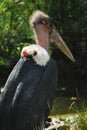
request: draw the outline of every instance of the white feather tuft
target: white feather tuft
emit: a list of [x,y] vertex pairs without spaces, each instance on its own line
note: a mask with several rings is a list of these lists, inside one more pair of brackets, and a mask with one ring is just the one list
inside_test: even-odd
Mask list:
[[[33,45],[27,46],[22,49],[21,55],[23,58],[23,51],[25,51],[30,55],[31,55],[36,63],[37,64],[41,66],[46,66],[46,65],[48,62],[50,58],[49,54],[48,53],[45,49],[40,46],[36,44],[36,46],[34,43]],[[38,54],[34,55],[35,51],[37,53]]]

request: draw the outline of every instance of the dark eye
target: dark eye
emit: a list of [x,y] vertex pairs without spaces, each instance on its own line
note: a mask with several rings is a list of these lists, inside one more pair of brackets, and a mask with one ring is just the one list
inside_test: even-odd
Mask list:
[[42,19],[38,21],[38,24],[46,24],[48,23],[44,20]]

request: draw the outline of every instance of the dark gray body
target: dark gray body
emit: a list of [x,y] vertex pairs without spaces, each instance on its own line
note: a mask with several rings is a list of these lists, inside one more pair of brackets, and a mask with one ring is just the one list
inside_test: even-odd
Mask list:
[[45,67],[40,66],[35,63],[31,57],[31,59],[27,58],[20,58],[20,59],[13,69],[6,82],[4,91],[1,93],[0,98],[0,130],[42,130],[42,128],[44,125],[46,119],[49,114],[50,111],[52,106],[53,100],[55,96],[57,85],[57,67],[55,61],[54,61],[51,59]]

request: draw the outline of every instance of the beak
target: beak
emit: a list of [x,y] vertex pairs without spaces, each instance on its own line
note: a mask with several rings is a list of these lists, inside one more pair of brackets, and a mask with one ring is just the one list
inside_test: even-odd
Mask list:
[[51,29],[50,37],[56,44],[59,49],[72,61],[75,62],[75,60],[67,45],[66,45],[64,41],[60,35],[57,31],[55,27],[56,26],[52,26],[52,31]]

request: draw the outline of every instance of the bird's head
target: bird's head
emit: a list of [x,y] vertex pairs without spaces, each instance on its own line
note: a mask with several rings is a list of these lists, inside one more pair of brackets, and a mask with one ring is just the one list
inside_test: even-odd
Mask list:
[[40,65],[41,66],[46,66],[46,65],[48,62],[50,58],[50,57],[48,53],[45,49],[38,45],[34,44],[33,45],[27,46],[22,49],[21,53],[21,57],[32,57],[36,64]]
[[75,62],[75,60],[67,45],[66,45],[64,41],[58,32],[55,27],[52,23],[50,17],[46,14],[40,11],[35,11],[32,15],[30,19],[30,25],[33,29],[35,34],[36,42],[38,44],[43,47],[48,51],[49,49],[49,41],[51,42],[55,42],[57,46],[68,58],[74,62]]

